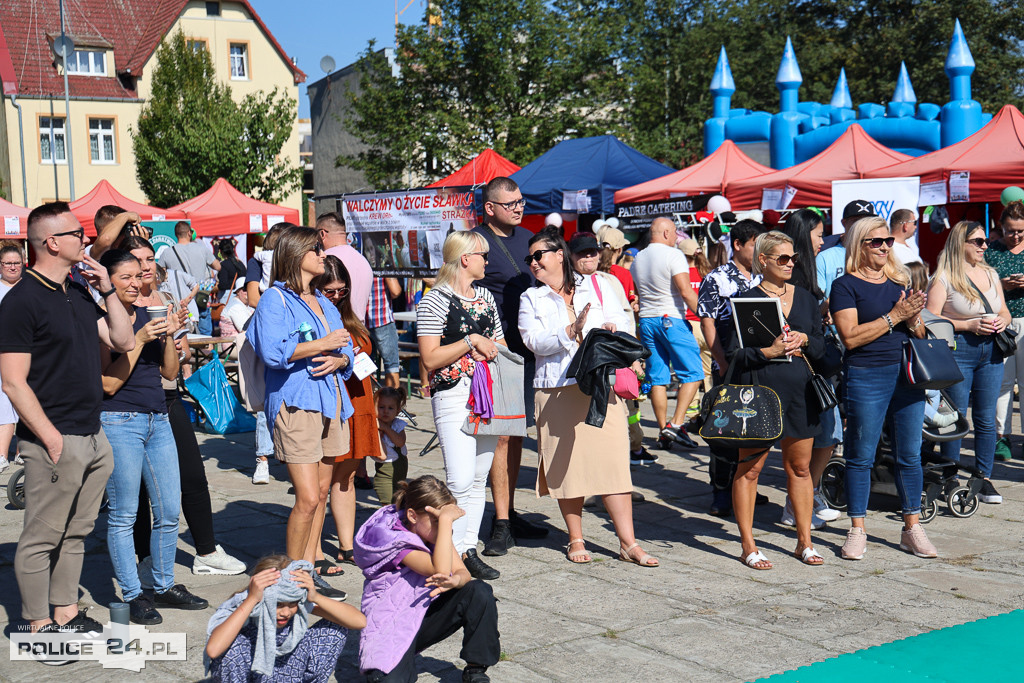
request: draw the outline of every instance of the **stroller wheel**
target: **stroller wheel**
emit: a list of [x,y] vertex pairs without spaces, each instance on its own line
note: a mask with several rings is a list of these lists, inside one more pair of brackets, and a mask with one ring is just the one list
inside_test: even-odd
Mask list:
[[25,500],[24,481],[25,473],[24,469],[20,469],[12,475],[8,482],[7,489],[7,496],[11,504],[18,509],[24,509],[26,504]]
[[826,503],[832,508],[838,510],[846,510],[845,487],[846,467],[845,460],[841,458],[833,458],[825,465],[819,486],[819,490]]
[[927,493],[922,493],[922,505],[920,515],[920,522],[923,524],[927,524],[935,518],[938,512],[938,501],[933,498],[929,504]]
[[979,506],[979,499],[976,495],[972,496],[967,486],[960,486],[951,490],[947,495],[947,505],[950,512],[955,516],[959,518],[967,518],[973,515],[977,510]]

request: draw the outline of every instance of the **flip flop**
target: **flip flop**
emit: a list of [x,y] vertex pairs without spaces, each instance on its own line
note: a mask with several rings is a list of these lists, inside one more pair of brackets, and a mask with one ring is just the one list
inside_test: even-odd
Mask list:
[[[749,567],[756,570],[769,570],[773,568],[773,566],[766,556],[760,551],[760,550],[756,550],[743,557],[741,556],[740,560]],[[768,566],[756,566],[761,563],[767,563]]]
[[794,556],[807,566],[820,566],[824,564],[824,558],[812,547],[805,547],[801,554],[794,553]]

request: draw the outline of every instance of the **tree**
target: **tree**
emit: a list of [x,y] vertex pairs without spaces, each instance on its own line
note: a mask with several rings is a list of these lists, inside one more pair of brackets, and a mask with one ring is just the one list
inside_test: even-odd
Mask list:
[[617,107],[625,95],[625,83],[617,76],[612,51],[608,45],[621,23],[608,0],[437,0],[428,11],[442,16],[441,25],[401,27],[396,47],[397,76],[382,54],[371,44],[358,64],[362,74],[359,88],[349,93],[347,127],[371,149],[354,157],[340,157],[337,162],[363,171],[372,185],[383,188],[408,181],[410,173],[418,179],[434,179],[450,173],[488,146],[520,165],[528,163],[564,138],[608,133],[622,116]]
[[158,48],[151,94],[140,115],[137,127],[132,133],[139,182],[150,203],[160,206],[172,206],[206,191],[219,177],[224,177],[241,192],[265,201],[278,202],[301,186],[302,170],[281,157],[281,150],[290,137],[296,116],[296,102],[277,90],[246,95],[238,104],[232,99],[230,87],[215,81],[212,61],[207,50],[191,48],[180,31]]

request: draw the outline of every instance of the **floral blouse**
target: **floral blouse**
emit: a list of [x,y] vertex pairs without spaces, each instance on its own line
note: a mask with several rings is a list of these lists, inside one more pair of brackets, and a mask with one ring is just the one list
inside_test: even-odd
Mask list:
[[[449,286],[445,285],[426,294],[417,306],[417,337],[429,336],[440,337],[442,346],[462,340],[466,335],[479,334],[496,341],[505,338],[495,302],[490,292],[482,287],[475,287],[473,298],[466,298],[455,294]],[[467,345],[465,354],[452,364],[430,372],[429,379],[433,391],[441,391],[454,387],[464,377],[472,377],[475,367]]]

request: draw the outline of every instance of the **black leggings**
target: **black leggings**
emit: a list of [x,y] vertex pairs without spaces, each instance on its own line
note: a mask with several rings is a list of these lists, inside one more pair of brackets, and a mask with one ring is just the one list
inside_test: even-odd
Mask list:
[[[180,394],[176,390],[164,390],[169,420],[177,448],[181,485],[181,508],[193,538],[197,555],[205,555],[215,552],[216,544],[213,527],[211,500],[202,457],[191,422],[181,400]],[[140,489],[139,511],[134,527],[134,543],[137,556],[141,560],[149,556],[151,525],[150,502],[144,484]]]

